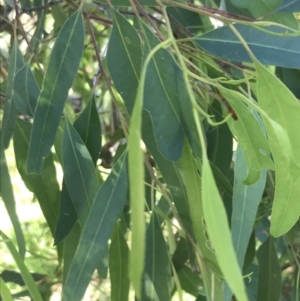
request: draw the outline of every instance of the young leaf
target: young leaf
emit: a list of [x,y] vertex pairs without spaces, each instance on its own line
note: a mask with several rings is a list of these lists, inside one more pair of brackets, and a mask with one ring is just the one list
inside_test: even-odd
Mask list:
[[15,104],[13,89],[14,82],[15,78],[15,75],[20,68],[24,65],[24,61],[21,53],[16,42],[14,42],[10,56],[8,75],[7,85],[6,90],[6,99],[5,103],[3,116],[2,125],[1,141],[3,145],[3,149],[6,149],[9,145],[10,140],[13,134],[15,124],[17,117],[17,110]]
[[[272,154],[274,158],[276,180],[275,193],[275,197],[272,210],[271,221],[271,234],[276,237],[284,234],[293,226],[298,219],[300,214],[300,204],[296,201],[300,193],[300,178],[299,174],[300,168],[300,160],[297,153],[300,148],[300,141],[299,137],[300,127],[300,104],[288,88],[278,79],[259,63],[255,61],[257,73],[257,94],[260,107],[268,114],[269,118],[278,124],[282,129],[282,131],[275,131],[271,124],[264,117],[266,128],[268,133]],[[287,139],[281,135],[288,135]]]
[[106,250],[106,245],[110,237],[114,226],[119,216],[123,209],[126,200],[128,185],[126,160],[127,158],[127,153],[124,153],[117,162],[110,174],[100,189],[96,196],[89,215],[84,227],[82,234],[68,273],[63,290],[62,301],[81,301],[85,291],[93,272],[99,264],[99,260]]
[[227,282],[239,301],[244,301],[248,300],[245,289],[245,286],[242,278],[241,271],[236,258],[233,246],[229,227],[226,212],[214,180],[207,156],[203,155],[202,178],[202,191],[203,213],[206,225],[207,225],[207,232],[213,248],[221,270]]
[[116,228],[111,241],[109,252],[109,266],[111,285],[111,301],[128,301],[129,293],[130,283],[128,275],[129,269],[129,249],[126,241],[121,230],[120,223],[116,223]]
[[28,155],[27,168],[28,173],[41,173],[43,164],[43,160],[49,153],[55,139],[55,135],[60,121],[65,101],[67,99],[68,93],[78,69],[80,60],[83,52],[84,40],[84,25],[81,10],[77,10],[65,23],[57,37],[51,53],[43,82],[43,86],[39,96],[38,103],[35,111]]

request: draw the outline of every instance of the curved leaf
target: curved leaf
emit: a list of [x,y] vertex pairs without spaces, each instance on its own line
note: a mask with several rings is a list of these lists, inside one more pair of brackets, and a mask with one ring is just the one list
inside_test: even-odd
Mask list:
[[49,153],[55,139],[55,135],[60,121],[65,101],[67,99],[68,93],[78,69],[80,60],[83,52],[84,40],[84,25],[81,10],[77,10],[65,23],[57,37],[51,53],[43,82],[43,86],[39,96],[38,103],[34,114],[34,118],[29,150],[28,154],[27,169],[28,173],[41,173],[43,164],[43,160]]

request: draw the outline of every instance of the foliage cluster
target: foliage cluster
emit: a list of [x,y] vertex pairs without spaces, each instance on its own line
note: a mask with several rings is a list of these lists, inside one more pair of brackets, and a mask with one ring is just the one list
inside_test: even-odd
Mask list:
[[[5,245],[18,267],[17,271],[3,270],[0,276],[0,297],[5,301],[21,297],[8,289],[7,282],[26,285],[26,292],[34,301],[49,300],[53,283],[62,283],[62,301],[81,301],[96,269],[99,279],[111,279],[111,301],[127,301],[131,286],[137,301],[169,301],[176,294],[183,301],[183,290],[196,300],[221,301],[254,301],[299,300],[300,170],[300,103],[300,40],[297,14],[300,10],[300,0],[247,1],[225,0],[182,1],[166,0],[124,0],[88,1],[6,0],[2,3],[1,34],[1,196],[14,228],[15,240],[0,230],[1,248]],[[51,234],[58,258],[57,274],[49,278],[28,269],[25,263],[28,236],[16,213],[16,202],[5,155],[12,140],[16,167],[27,188],[34,194],[41,208]],[[56,172],[59,167],[63,172],[63,180],[59,183]]]

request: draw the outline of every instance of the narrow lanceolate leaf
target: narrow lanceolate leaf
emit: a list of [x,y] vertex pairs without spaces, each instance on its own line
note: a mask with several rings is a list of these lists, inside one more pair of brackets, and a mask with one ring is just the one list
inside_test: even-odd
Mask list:
[[62,157],[64,176],[64,180],[68,189],[70,196],[77,214],[83,226],[94,200],[96,194],[100,186],[93,161],[85,145],[77,132],[66,118],[62,140]]
[[0,297],[1,297],[3,301],[12,301],[14,300],[10,292],[3,279],[2,278],[1,276],[0,278]]
[[[274,26],[264,27],[264,30],[268,30],[277,34],[281,34],[281,36],[270,34],[257,29],[253,27],[240,24],[236,24],[233,26],[238,30],[257,59],[264,65],[274,65],[289,68],[300,69],[300,50],[299,46],[300,42],[300,36],[284,36],[286,29]],[[228,26],[224,26],[204,34],[197,40],[197,44],[205,50],[217,56],[230,60],[240,62],[252,62],[252,60],[238,38]]]
[[[232,207],[231,226],[232,239],[237,258],[240,268],[243,268],[245,256],[254,224],[257,212],[257,209],[262,197],[266,181],[266,170],[264,169],[260,178],[254,185],[245,185],[243,182],[246,176],[248,167],[241,147],[239,146],[236,153],[236,157],[234,167],[234,181]],[[232,293],[227,287],[225,291],[226,300],[232,300]]]
[[111,284],[111,301],[128,301],[130,283],[128,275],[129,269],[129,249],[126,241],[121,230],[119,222],[116,226],[116,229],[113,235],[109,251],[109,268]]
[[62,301],[80,301],[87,287],[93,272],[99,264],[99,260],[103,255],[106,250],[106,245],[110,237],[114,226],[119,216],[123,209],[126,199],[128,187],[127,170],[127,155],[125,152],[116,163],[111,173],[100,189],[96,197],[87,220],[84,227],[83,232],[70,267],[63,290]]
[[190,210],[190,214],[197,244],[203,257],[218,274],[221,274],[218,265],[215,255],[212,250],[208,248],[209,243],[205,234],[206,229],[204,219],[202,207],[201,188],[201,178],[197,170],[197,164],[186,141],[183,148],[183,155],[180,161],[182,167],[181,172],[185,185],[187,193],[189,206]]
[[6,149],[8,146],[13,133],[14,128],[17,116],[17,110],[15,105],[13,89],[14,82],[14,78],[17,71],[22,67],[24,63],[22,55],[20,51],[16,42],[14,42],[10,56],[8,75],[7,85],[6,92],[6,99],[4,109],[2,124],[2,131],[1,140],[3,144],[3,148]]
[[29,150],[28,154],[27,169],[28,173],[40,173],[42,170],[43,160],[49,153],[55,139],[55,135],[60,121],[65,101],[67,99],[68,93],[78,69],[80,60],[83,52],[84,40],[84,25],[81,10],[77,10],[66,22],[58,35],[50,56],[42,87],[35,112]]
[[15,105],[23,115],[32,117],[36,106],[37,101],[39,96],[40,90],[30,68],[29,64],[27,63],[16,73],[14,82],[13,89],[15,100]]
[[257,90],[259,105],[268,115],[276,123],[281,126],[287,136],[288,136],[291,149],[286,145],[278,145],[283,142],[281,137],[279,140],[279,133],[274,131],[268,121],[265,122],[269,138],[272,153],[274,160],[276,176],[275,197],[272,210],[271,223],[271,232],[273,236],[280,236],[287,232],[297,221],[300,214],[300,202],[297,200],[300,193],[300,159],[298,153],[300,146],[299,131],[300,133],[300,104],[296,98],[284,84],[259,63],[255,62],[257,73]]
[[99,154],[101,146],[101,126],[99,117],[98,112],[96,106],[95,99],[94,94],[86,107],[80,115],[76,120],[74,124],[74,127],[79,134],[82,140],[86,146],[93,160],[94,164],[96,164],[98,157],[99,159]]
[[243,97],[247,101],[243,95],[235,91],[223,88],[219,88],[222,95],[230,104],[237,115],[238,119],[234,121],[232,117],[228,122],[230,129],[237,138],[239,143],[243,150],[248,164],[248,173],[244,180],[246,184],[254,184],[260,177],[262,168],[274,169],[273,163],[270,157],[270,148],[269,143],[258,121],[252,113],[242,101]]
[[226,280],[236,297],[240,301],[244,301],[248,300],[240,268],[235,254],[226,213],[222,200],[217,189],[207,157],[204,154],[203,158],[202,177],[202,192],[203,212],[209,238],[219,264],[221,270]]
[[53,157],[51,153],[45,160],[44,166],[41,175],[28,175],[26,172],[26,163],[30,136],[32,125],[24,120],[18,119],[16,125],[13,138],[16,161],[17,168],[27,188],[34,193],[37,198],[52,234],[54,235],[58,216],[59,185],[58,185],[56,177],[56,172],[54,164]]
[[149,225],[147,230],[146,241],[146,257],[145,272],[147,276],[144,283],[142,294],[142,300],[148,301],[152,301],[156,300],[155,297],[157,294],[158,300],[170,300],[171,278],[171,271],[170,260],[166,243],[164,237],[162,233],[161,227],[155,212],[153,211]]
[[38,301],[43,301],[43,298],[42,298],[37,286],[32,276],[25,265],[23,260],[20,255],[17,251],[14,245],[10,239],[0,230],[0,236],[7,247],[15,262],[19,269],[23,279],[31,296],[33,300]]
[[135,29],[123,16],[116,11],[112,9],[113,21],[114,19],[113,29],[109,40],[107,54],[107,66],[115,86],[117,90],[124,100],[127,110],[130,114],[133,112],[134,102],[136,96],[140,75],[142,60],[142,52],[140,39]]
[[[147,70],[144,94],[144,108],[150,114],[153,126],[155,138],[159,149],[167,160],[175,162],[181,157],[184,135],[185,133],[192,148],[194,153],[199,156],[201,155],[200,146],[191,106],[187,100],[188,96],[181,68],[179,66],[170,52],[165,49],[160,49],[153,57]],[[161,42],[158,39],[147,26],[143,26],[144,36],[144,57],[157,45]]]
[[280,300],[281,290],[281,271],[277,254],[272,237],[271,236],[262,244],[257,252],[257,256],[259,263],[259,273],[258,286],[257,301],[267,301]]
[[[13,189],[6,160],[5,153],[3,147],[3,145],[0,141],[0,174],[1,180],[0,191],[0,195],[4,203],[11,222],[13,226],[17,241],[20,255],[23,259],[26,252],[26,246],[21,226],[18,217],[16,210],[16,206],[15,201]],[[1,130],[0,133],[1,135]]]

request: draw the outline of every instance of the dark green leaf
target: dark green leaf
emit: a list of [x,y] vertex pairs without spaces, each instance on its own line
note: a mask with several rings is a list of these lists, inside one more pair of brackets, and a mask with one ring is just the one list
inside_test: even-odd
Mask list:
[[111,285],[111,301],[128,301],[129,291],[130,284],[128,276],[129,270],[129,249],[126,241],[121,230],[119,223],[117,223],[116,228],[111,241],[109,253],[109,266]]
[[[142,300],[144,301],[156,300],[153,296],[157,295],[159,301],[165,301],[170,300],[171,278],[171,271],[170,260],[166,243],[164,238],[155,212],[153,212],[151,218],[150,222],[147,229],[146,240],[146,255],[145,272],[148,276],[150,281],[145,281],[142,293]],[[151,284],[149,283],[151,280]]]
[[180,281],[181,288],[186,292],[191,295],[197,297],[200,291],[200,288],[203,287],[203,282],[200,277],[200,276],[197,272],[193,271],[189,267],[185,265],[177,274]]
[[58,36],[51,52],[43,83],[43,87],[40,94],[35,112],[29,150],[28,154],[27,169],[28,173],[41,173],[43,164],[43,160],[49,153],[55,139],[55,135],[60,121],[65,101],[67,99],[68,93],[78,69],[83,50],[84,42],[84,25],[81,10],[77,10],[66,22],[62,28]]
[[296,98],[300,99],[300,87],[299,83],[300,79],[300,70],[295,69],[291,69],[279,67],[277,67],[276,70],[276,74],[281,80],[291,91],[295,96]]
[[276,250],[274,246],[273,240],[270,235],[269,238],[262,244],[257,252],[257,256],[259,263],[259,277],[258,281],[259,283],[257,297],[256,301],[272,301],[280,299],[281,285],[281,272]]
[[114,226],[119,216],[123,209],[126,200],[128,185],[126,162],[127,158],[126,152],[118,161],[107,179],[101,187],[96,197],[85,225],[84,229],[71,265],[67,277],[63,290],[63,294],[62,301],[70,300],[75,301],[80,301],[85,291],[93,272],[96,268],[103,253],[106,249],[106,245],[110,237]]
[[81,138],[85,144],[91,156],[95,165],[99,157],[99,154],[101,146],[101,126],[97,109],[94,96],[93,95],[90,101],[84,110],[77,119],[74,124],[74,127],[79,134]]
[[[246,41],[249,47],[257,59],[264,65],[274,65],[289,68],[300,68],[300,50],[299,46],[300,42],[300,36],[287,37],[272,35],[252,27],[240,24],[234,24],[235,27]],[[197,41],[198,45],[208,52],[228,60],[243,62],[252,62],[244,47],[239,40],[228,26],[224,26],[202,35]],[[286,30],[279,27],[272,26],[263,28],[275,33],[284,34]]]
[[13,88],[15,103],[16,106],[23,115],[32,117],[35,109],[40,90],[31,71],[29,64],[25,64],[17,73],[15,76],[14,84]]
[[32,125],[24,120],[18,119],[14,133],[14,148],[16,159],[16,164],[19,172],[27,188],[34,193],[37,198],[52,234],[54,235],[56,227],[56,222],[58,218],[59,187],[56,178],[56,172],[53,160],[52,153],[45,159],[45,163],[41,175],[28,175],[26,172],[26,164],[31,128],[32,130]]
[[299,12],[300,10],[300,1],[298,0],[283,0],[281,5],[278,11],[287,12]]
[[1,140],[3,145],[3,149],[6,149],[9,145],[10,140],[13,134],[15,124],[17,117],[17,110],[15,104],[13,89],[15,75],[18,70],[24,65],[24,61],[21,53],[16,42],[14,42],[10,56],[8,75],[8,78],[6,88],[6,99],[5,103],[2,123]]

